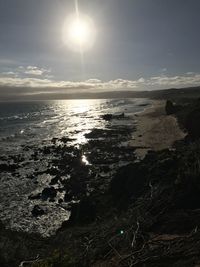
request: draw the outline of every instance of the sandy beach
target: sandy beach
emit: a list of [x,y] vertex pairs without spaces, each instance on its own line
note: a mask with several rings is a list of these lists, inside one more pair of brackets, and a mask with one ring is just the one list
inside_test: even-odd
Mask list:
[[136,114],[136,130],[134,133],[133,138],[130,142],[130,146],[139,147],[136,151],[137,158],[143,158],[149,149],[158,151],[167,148],[171,148],[175,141],[184,138],[186,134],[181,130],[175,117],[171,115],[166,115],[165,110],[165,101],[161,100],[154,100],[151,107],[147,109],[143,112]]

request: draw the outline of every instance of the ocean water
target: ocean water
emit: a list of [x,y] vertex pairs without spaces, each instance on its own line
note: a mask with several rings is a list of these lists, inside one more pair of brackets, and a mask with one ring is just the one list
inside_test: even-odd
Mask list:
[[[15,163],[20,166],[18,172],[10,172],[4,170],[0,172],[0,220],[9,228],[31,232],[38,232],[44,235],[49,235],[59,228],[63,221],[68,219],[70,214],[66,211],[65,207],[55,202],[42,203],[36,200],[31,202],[27,197],[34,192],[38,192],[48,184],[51,178],[48,174],[38,175],[37,181],[28,179],[36,170],[43,170],[47,167],[49,158],[35,161],[30,155],[42,147],[47,146],[51,143],[52,138],[62,138],[63,136],[71,138],[70,146],[78,148],[85,144],[87,144],[88,140],[85,135],[89,133],[94,129],[101,129],[121,127],[132,127],[135,123],[135,119],[134,114],[142,111],[152,103],[147,99],[106,99],[104,100],[71,100],[53,101],[0,103],[0,164],[10,164],[14,162],[13,158],[17,155],[18,159]],[[41,204],[47,211],[45,216],[33,218],[31,211],[35,204]],[[115,119],[109,122],[103,120],[101,116],[108,113],[117,114],[124,113],[128,117],[122,120]],[[87,163],[85,156],[83,160]]]
[[[0,148],[1,152],[8,152],[12,153],[20,150],[21,145],[30,144],[38,144],[45,140],[51,139],[53,137],[61,137],[64,135],[69,135],[76,139],[75,143],[79,144],[85,142],[84,134],[89,132],[92,128],[101,128],[105,127],[105,121],[101,120],[100,116],[107,113],[118,114],[123,112],[130,117],[134,114],[143,110],[146,104],[150,103],[150,101],[146,99],[115,99],[113,100],[68,100],[40,102],[26,102],[0,103]],[[128,123],[125,120],[121,121],[114,121],[114,123],[120,124],[124,124]]]

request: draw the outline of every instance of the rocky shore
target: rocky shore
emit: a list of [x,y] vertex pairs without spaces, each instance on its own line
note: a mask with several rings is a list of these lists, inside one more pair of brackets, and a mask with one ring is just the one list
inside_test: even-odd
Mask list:
[[[134,151],[139,148],[140,141],[131,147],[124,145],[131,137],[134,129],[128,128],[114,128],[106,130],[95,129],[88,134],[89,142],[80,149],[67,146],[68,138],[66,137],[61,140],[53,139],[51,145],[42,149],[34,156],[36,160],[44,156],[52,158],[45,172],[52,176],[49,185],[36,194],[31,193],[27,198],[35,203],[32,210],[32,217],[39,218],[45,216],[45,209],[38,203],[47,201],[54,202],[70,213],[69,220],[65,221],[55,235],[45,239],[39,236],[15,232],[7,230],[1,224],[0,253],[1,266],[31,266],[35,267],[48,266],[71,266],[83,267],[92,266],[96,267],[117,266],[150,266],[154,267],[177,266],[198,267],[200,263],[200,234],[199,230],[200,214],[200,140],[199,116],[200,104],[199,100],[182,101],[179,99],[176,104],[171,102],[172,111],[170,115],[164,115],[163,108],[161,118],[157,118],[159,107],[150,112],[146,111],[146,116],[151,119],[146,125],[155,118],[155,123],[153,128],[145,133],[145,123],[139,125],[137,135],[144,135],[147,148],[146,154],[142,160],[138,161]],[[151,144],[147,142],[152,138],[158,139],[161,134],[161,128],[165,134],[166,146],[170,145],[170,149],[158,146],[157,140]],[[2,163],[1,168],[5,171],[17,172],[16,165],[8,166]],[[182,129],[187,132],[187,136],[178,128],[177,121]],[[165,127],[158,128],[164,119]],[[42,174],[35,171],[34,177]],[[167,126],[172,130],[166,133]],[[159,149],[155,149],[154,144],[157,144]],[[144,121],[144,115],[140,115],[142,119]],[[180,108],[174,108],[177,104]],[[171,128],[176,127],[175,132]],[[166,137],[167,133],[171,140]],[[70,177],[65,175],[71,173]],[[172,144],[174,140],[179,140]],[[168,109],[166,105],[166,113]]]

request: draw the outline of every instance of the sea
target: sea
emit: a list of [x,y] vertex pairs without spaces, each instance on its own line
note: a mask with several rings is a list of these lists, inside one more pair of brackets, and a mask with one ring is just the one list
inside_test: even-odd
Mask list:
[[[109,127],[131,127],[137,123],[137,117],[135,115],[151,105],[151,100],[145,99],[83,99],[79,100],[67,100],[45,101],[21,102],[0,102],[0,216],[0,221],[8,228],[19,231],[38,233],[47,236],[54,234],[57,229],[61,226],[62,222],[69,218],[70,214],[64,206],[60,205],[56,202],[46,202],[42,204],[38,200],[32,201],[27,197],[36,192],[38,192],[47,185],[52,177],[47,174],[38,175],[37,182],[32,176],[36,170],[44,170],[48,164],[47,159],[41,158],[36,160],[30,156],[41,148],[50,144],[53,138],[60,139],[67,136],[70,140],[70,146],[78,148],[88,142],[87,136],[93,129],[105,129]],[[34,217],[31,212],[34,206],[39,203],[47,211],[44,216]],[[110,121],[103,120],[102,116],[106,114],[111,114],[117,116],[123,113],[125,114],[125,119],[114,119]],[[19,165],[17,171],[11,171],[1,167],[10,164]],[[90,164],[85,156],[83,162]]]

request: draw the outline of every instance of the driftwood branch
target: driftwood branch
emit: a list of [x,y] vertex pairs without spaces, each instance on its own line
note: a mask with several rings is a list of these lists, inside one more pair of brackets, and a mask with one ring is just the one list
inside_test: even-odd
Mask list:
[[42,260],[40,258],[39,260],[39,255],[37,255],[36,259],[27,261],[22,261],[19,266],[19,267],[23,267],[27,264],[31,264],[36,263]]
[[133,247],[136,242],[137,235],[140,227],[139,221],[137,221],[137,226],[136,230],[133,235],[132,244],[131,242],[131,247]]

